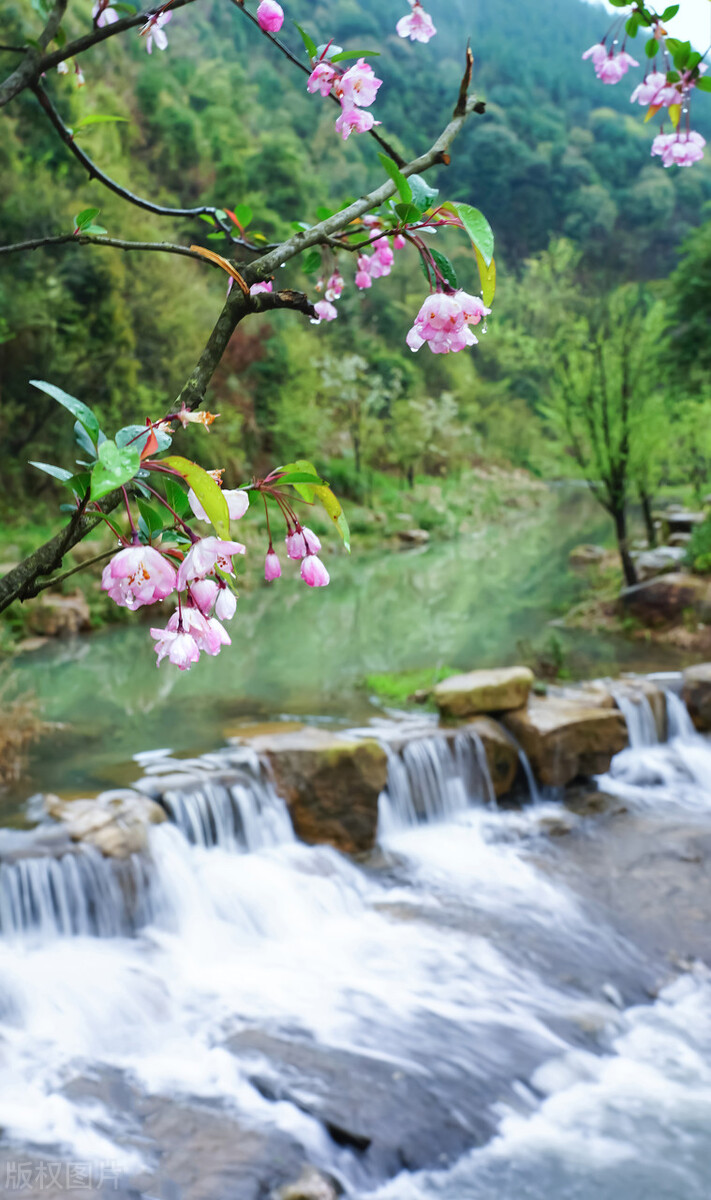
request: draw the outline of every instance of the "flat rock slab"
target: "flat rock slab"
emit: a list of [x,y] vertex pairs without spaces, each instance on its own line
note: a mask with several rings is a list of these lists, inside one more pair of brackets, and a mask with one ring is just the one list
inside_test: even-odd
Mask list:
[[441,682],[434,688],[434,697],[441,714],[446,717],[463,718],[489,713],[504,712],[521,708],[526,704],[534,678],[530,669],[522,666],[507,668],[475,671],[455,676]]
[[579,776],[599,774],[607,770],[613,756],[627,746],[628,740],[626,724],[621,713],[613,709],[586,706],[578,702],[555,697],[532,698],[527,709],[506,714],[502,720],[528,756],[537,779],[546,786],[562,786]]
[[683,674],[683,698],[695,727],[701,732],[711,731],[711,663],[705,663],[696,665],[686,669]]
[[44,806],[50,816],[63,823],[71,840],[92,845],[107,857],[123,859],[146,849],[148,829],[151,824],[161,823],[167,819],[165,811],[154,801],[137,792],[125,790],[104,793],[93,799],[63,799],[53,794],[44,795]]
[[378,815],[378,799],[387,782],[387,756],[383,747],[374,739],[358,739],[312,727],[305,727],[300,730],[241,739],[268,762],[278,792],[286,801],[297,837],[310,844],[327,843],[346,853],[368,853],[376,843]]

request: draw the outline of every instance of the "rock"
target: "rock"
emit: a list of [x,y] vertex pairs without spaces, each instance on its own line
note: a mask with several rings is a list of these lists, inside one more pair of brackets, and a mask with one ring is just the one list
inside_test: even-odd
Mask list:
[[157,803],[137,792],[126,790],[118,790],[104,793],[93,799],[79,799],[67,800],[53,794],[47,794],[44,799],[45,809],[50,816],[66,824],[68,833],[72,840],[91,844],[107,857],[123,859],[146,849],[148,826],[167,820],[166,813]]
[[357,739],[316,728],[304,727],[301,731],[260,736],[243,740],[268,762],[278,792],[286,800],[297,837],[310,844],[327,843],[346,853],[369,852],[375,844],[378,818],[378,798],[387,780],[387,756],[382,746],[373,739]]
[[666,537],[675,533],[691,533],[694,527],[703,523],[706,519],[706,512],[693,512],[682,509],[677,506],[669,506],[666,512],[661,514],[662,530]]
[[658,737],[660,741],[666,740],[667,732],[667,706],[665,692],[653,681],[644,676],[628,675],[610,683],[611,694],[615,702],[619,696],[625,696],[637,702],[643,698],[649,703],[653,715]]
[[691,539],[691,533],[686,533],[679,532],[670,534],[668,541],[668,545],[672,547],[687,547]]
[[689,609],[702,621],[706,621],[711,613],[711,586],[708,580],[683,572],[673,572],[624,589],[621,593],[621,599],[627,611],[646,625],[661,626],[681,620]]
[[49,638],[37,636],[36,637],[26,638],[20,641],[13,646],[13,653],[19,653],[32,652],[48,644]]
[[566,699],[549,697],[531,699],[528,708],[505,714],[503,721],[527,754],[537,779],[546,786],[562,786],[579,776],[593,775],[606,771],[613,756],[627,746],[627,729],[622,714],[612,709],[591,707]]
[[592,544],[582,544],[573,548],[569,555],[569,564],[573,567],[583,566],[584,567],[596,564],[600,562],[604,559],[606,552],[604,548],[598,545]]
[[441,714],[447,717],[465,717],[488,713],[501,712],[521,708],[526,704],[534,678],[532,671],[528,667],[517,666],[509,668],[475,671],[451,677],[439,683],[434,690],[434,697]]
[[430,534],[427,530],[416,528],[399,530],[397,536],[402,542],[408,545],[423,545],[429,542],[430,538]]
[[[644,551],[635,557],[635,565],[640,582],[644,582],[661,574],[671,572],[680,566],[685,557],[684,547],[667,545]],[[690,535],[680,535],[686,537]]]
[[683,685],[682,696],[696,729],[702,732],[711,731],[711,663],[704,663],[687,668],[683,673]]
[[34,634],[50,637],[75,635],[90,628],[90,615],[88,603],[82,592],[78,590],[70,595],[48,592],[42,594],[36,599],[27,604],[27,628]]
[[338,1200],[343,1190],[334,1178],[329,1177],[313,1166],[305,1165],[299,1177],[294,1183],[288,1184],[272,1193],[273,1200]]

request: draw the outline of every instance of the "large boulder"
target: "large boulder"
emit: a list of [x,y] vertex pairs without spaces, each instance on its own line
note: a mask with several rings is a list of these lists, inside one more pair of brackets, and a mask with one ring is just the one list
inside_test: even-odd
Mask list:
[[442,715],[451,718],[465,718],[482,714],[503,712],[521,708],[526,704],[534,678],[532,671],[523,665],[510,668],[479,670],[451,677],[438,684],[434,690],[435,701]]
[[34,634],[47,637],[75,635],[90,628],[90,612],[86,597],[79,589],[70,595],[48,592],[43,593],[36,599],[27,604],[27,629]]
[[104,793],[93,799],[63,799],[53,794],[44,795],[44,806],[49,815],[64,824],[72,841],[91,844],[107,857],[122,859],[146,849],[149,826],[166,820],[167,816],[162,807],[144,795],[128,790],[117,790]]
[[682,619],[688,610],[704,622],[711,614],[711,586],[706,579],[684,572],[674,572],[658,576],[648,581],[622,590],[621,597],[625,609],[644,624],[651,626],[661,626],[674,623]]
[[621,712],[604,707],[594,707],[559,697],[533,697],[526,709],[506,714],[502,719],[528,756],[537,779],[544,785],[563,786],[577,777],[598,774],[608,769],[612,757],[626,746],[628,741],[626,725]]
[[244,739],[269,765],[278,792],[286,801],[297,837],[310,844],[327,843],[346,853],[370,852],[376,841],[378,814],[378,798],[387,781],[387,754],[375,739],[359,739],[308,726],[298,731],[270,734]]
[[686,669],[683,674],[683,698],[696,729],[702,732],[711,732],[711,663],[705,663],[696,665]]

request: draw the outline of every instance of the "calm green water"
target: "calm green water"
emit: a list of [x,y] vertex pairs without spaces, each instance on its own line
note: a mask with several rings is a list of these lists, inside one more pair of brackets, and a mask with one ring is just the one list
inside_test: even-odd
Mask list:
[[[329,560],[333,584],[315,592],[293,577],[257,589],[241,598],[231,629],[233,644],[216,659],[205,658],[187,674],[164,665],[157,670],[147,624],[141,622],[52,646],[18,658],[15,669],[19,685],[37,693],[45,720],[62,723],[65,728],[45,737],[31,757],[27,775],[4,803],[7,820],[35,790],[88,790],[131,782],[138,773],[132,755],[161,747],[192,755],[216,747],[237,721],[294,715],[349,722],[366,720],[380,709],[361,682],[367,673],[445,664],[464,668],[511,663],[522,658],[522,643],[542,644],[551,633],[546,624],[575,601],[582,583],[568,568],[568,550],[580,541],[598,541],[608,533],[605,518],[582,490],[549,493],[535,512],[508,514],[505,524],[489,526],[476,537],[417,550]],[[639,665],[640,649],[617,639],[558,632],[575,676]]]

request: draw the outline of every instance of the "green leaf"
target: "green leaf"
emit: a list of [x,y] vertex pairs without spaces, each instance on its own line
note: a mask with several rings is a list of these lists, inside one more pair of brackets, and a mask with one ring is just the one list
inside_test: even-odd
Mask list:
[[305,31],[301,26],[295,23],[295,25],[302,38],[306,50],[312,60],[316,59],[318,55],[317,46],[313,40]]
[[128,123],[128,119],[120,116],[101,114],[90,114],[80,119],[74,126],[74,134],[86,127],[98,124],[119,122]]
[[98,500],[133,479],[140,466],[140,453],[135,447],[119,447],[112,439],[106,439],[99,448],[98,459],[93,469],[91,479],[91,500]]
[[428,285],[431,288],[435,286],[436,282],[432,269],[431,263],[420,253],[419,258],[420,266],[425,277]]
[[314,273],[321,268],[321,253],[317,250],[312,248],[305,251],[302,255],[301,266],[305,274],[309,275]]
[[348,524],[340,502],[331,490],[329,485],[320,480],[315,468],[309,460],[298,460],[292,463],[287,464],[281,469],[288,473],[303,473],[308,477],[320,481],[316,484],[298,483],[294,482],[293,486],[302,499],[311,504],[318,500],[336,526],[347,550],[350,554],[350,537]]
[[488,265],[479,251],[475,248],[475,252],[480,278],[483,302],[486,306],[490,308],[494,298],[496,287],[496,265],[493,257]]
[[654,58],[659,52],[659,42],[653,37],[648,39],[645,45],[645,53],[648,58]]
[[133,15],[138,11],[134,5],[122,2],[118,2],[118,0],[114,0],[112,6],[116,11],[125,13],[128,15]]
[[327,207],[323,206],[319,206],[316,211],[316,217],[319,222],[329,219],[330,217],[334,215],[333,210]]
[[109,232],[106,228],[101,226],[92,224],[92,225],[82,228],[81,233],[88,235],[105,235]]
[[75,216],[74,221],[77,228],[82,229],[91,224],[98,215],[101,210],[98,208],[87,208]]
[[234,212],[241,226],[246,229],[253,219],[253,209],[248,205],[240,204],[235,207]]
[[711,78],[704,76],[699,76],[695,82],[697,89],[706,92],[711,92]]
[[66,45],[67,41],[67,36],[65,30],[60,26],[57,30],[54,39],[58,47],[62,48]]
[[179,456],[169,456],[161,460],[162,464],[170,468],[182,477],[193,490],[210,520],[218,537],[229,540],[230,528],[228,506],[221,489],[215,481],[202,467],[191,461]]
[[184,518],[190,516],[192,512],[186,491],[177,481],[169,477],[164,477],[164,487],[166,498],[172,509],[176,512],[179,517]]
[[435,249],[428,248],[431,255],[438,269],[445,279],[454,289],[458,289],[458,283],[455,269],[449,258],[439,251]]
[[[115,434],[115,441],[120,448],[131,444],[142,454],[148,442],[151,432],[150,428],[144,425],[132,424],[122,428]],[[163,431],[155,431],[155,435],[158,445],[158,452],[164,451],[171,445],[172,439],[170,435]]]
[[71,412],[86,432],[94,445],[99,441],[100,430],[98,419],[92,410],[84,403],[65,392],[60,388],[44,381],[36,380],[30,380],[31,384],[48,395]]
[[329,61],[333,63],[346,60],[372,56],[380,56],[380,52],[369,50],[344,50],[332,56]]
[[408,181],[401,173],[394,161],[385,154],[379,153],[378,156],[386,172],[395,185],[403,203],[407,205],[411,205],[413,200],[413,195],[412,190]]
[[296,471],[289,472],[280,477],[275,481],[278,486],[289,484],[293,486],[297,484],[310,483],[317,481],[321,483],[325,482],[319,477],[309,472],[301,472]]
[[172,518],[167,509],[160,507],[156,504],[148,502],[139,498],[137,501],[138,508],[146,528],[149,539],[155,535],[161,533],[165,526],[167,517]]
[[467,204],[454,204],[453,208],[461,220],[465,229],[475,248],[482,256],[487,266],[491,263],[494,247],[494,234],[485,216],[477,209]]
[[680,5],[678,4],[674,4],[667,7],[661,15],[661,21],[663,22],[671,20],[678,12]]
[[207,235],[208,240],[222,239],[226,236],[224,232],[218,230]]
[[212,216],[204,213],[200,213],[202,214],[198,214],[199,218],[206,222],[212,226],[214,226],[214,220]]
[[639,17],[633,13],[628,19],[625,26],[626,31],[629,36],[635,37],[637,33],[640,24]]
[[421,216],[420,210],[410,203],[408,204],[401,203],[395,205],[395,210],[402,223],[407,224],[419,223]]
[[60,467],[41,462],[30,460],[29,464],[55,478],[64,482],[69,481],[72,477],[72,472]]
[[412,202],[422,213],[431,207],[439,193],[439,189],[433,188],[423,179],[418,175],[412,175],[408,179],[412,195]]
[[73,491],[79,500],[83,499],[90,486],[91,476],[89,471],[81,472],[74,475],[67,482],[67,484]]

